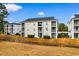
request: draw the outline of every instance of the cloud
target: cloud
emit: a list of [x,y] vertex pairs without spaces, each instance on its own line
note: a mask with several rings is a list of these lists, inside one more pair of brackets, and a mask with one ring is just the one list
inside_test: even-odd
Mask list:
[[38,12],[37,15],[40,16],[44,16],[45,15],[44,12]]
[[14,4],[3,4],[5,5],[7,10],[9,11],[13,11],[14,12],[19,10],[22,9],[22,6],[21,6]]

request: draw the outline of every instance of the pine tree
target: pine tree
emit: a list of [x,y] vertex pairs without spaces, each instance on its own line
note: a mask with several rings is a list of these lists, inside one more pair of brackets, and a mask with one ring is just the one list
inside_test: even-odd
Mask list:
[[4,18],[6,18],[8,14],[6,7],[2,4],[0,2],[0,34],[4,33],[4,23],[6,23],[6,21],[4,21]]

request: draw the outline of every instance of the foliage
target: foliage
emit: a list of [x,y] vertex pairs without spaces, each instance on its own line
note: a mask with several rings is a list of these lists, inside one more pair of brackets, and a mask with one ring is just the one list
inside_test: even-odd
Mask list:
[[63,23],[59,23],[58,27],[58,31],[68,31],[68,27]]
[[8,14],[8,13],[5,6],[4,5],[0,3],[0,34],[3,33],[4,33],[4,24],[8,21],[4,21],[4,18],[6,18]]
[[50,36],[46,35],[44,35],[43,38],[46,39],[50,39]]
[[30,38],[34,38],[34,35],[29,35],[26,37]]
[[60,33],[59,35],[58,33],[58,38],[68,38],[69,37],[67,33]]
[[20,33],[16,33],[15,35],[20,35]]
[[10,33],[7,33],[7,35],[10,35]]

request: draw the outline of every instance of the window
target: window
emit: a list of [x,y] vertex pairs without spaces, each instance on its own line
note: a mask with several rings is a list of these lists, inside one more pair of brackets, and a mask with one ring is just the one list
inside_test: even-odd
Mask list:
[[47,21],[46,24],[47,25],[48,25]]
[[42,22],[38,22],[38,26],[42,26]]
[[24,36],[24,33],[22,33],[22,36]]
[[51,33],[51,37],[54,38],[56,37],[56,34],[55,33]]
[[46,31],[48,31],[48,28],[46,28]]
[[56,21],[52,21],[51,25],[54,26],[56,26]]
[[24,26],[24,23],[22,23],[22,26]]
[[36,25],[34,24],[33,24],[34,26]]
[[76,31],[78,31],[78,27],[76,27]]
[[35,27],[34,30],[35,32]]
[[51,31],[54,32],[56,32],[56,27],[51,27]]
[[75,33],[74,36],[74,38],[78,38],[78,33]]
[[38,36],[41,37],[42,37],[42,33],[38,33]]
[[38,32],[42,32],[42,27],[38,27]]

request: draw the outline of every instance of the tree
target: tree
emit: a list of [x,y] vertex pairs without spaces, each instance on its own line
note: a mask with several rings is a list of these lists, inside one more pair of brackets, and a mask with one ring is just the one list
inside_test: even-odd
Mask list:
[[0,2],[0,34],[3,33],[4,33],[4,23],[8,22],[3,20],[5,19],[3,18],[6,18],[8,14],[6,7],[2,4]]
[[58,26],[58,31],[61,32],[59,35],[58,33],[58,38],[70,37],[68,35],[68,33],[62,33],[63,32],[68,32],[68,28],[64,23],[60,23]]
[[68,27],[63,23],[59,23],[58,27],[58,31],[68,31]]

